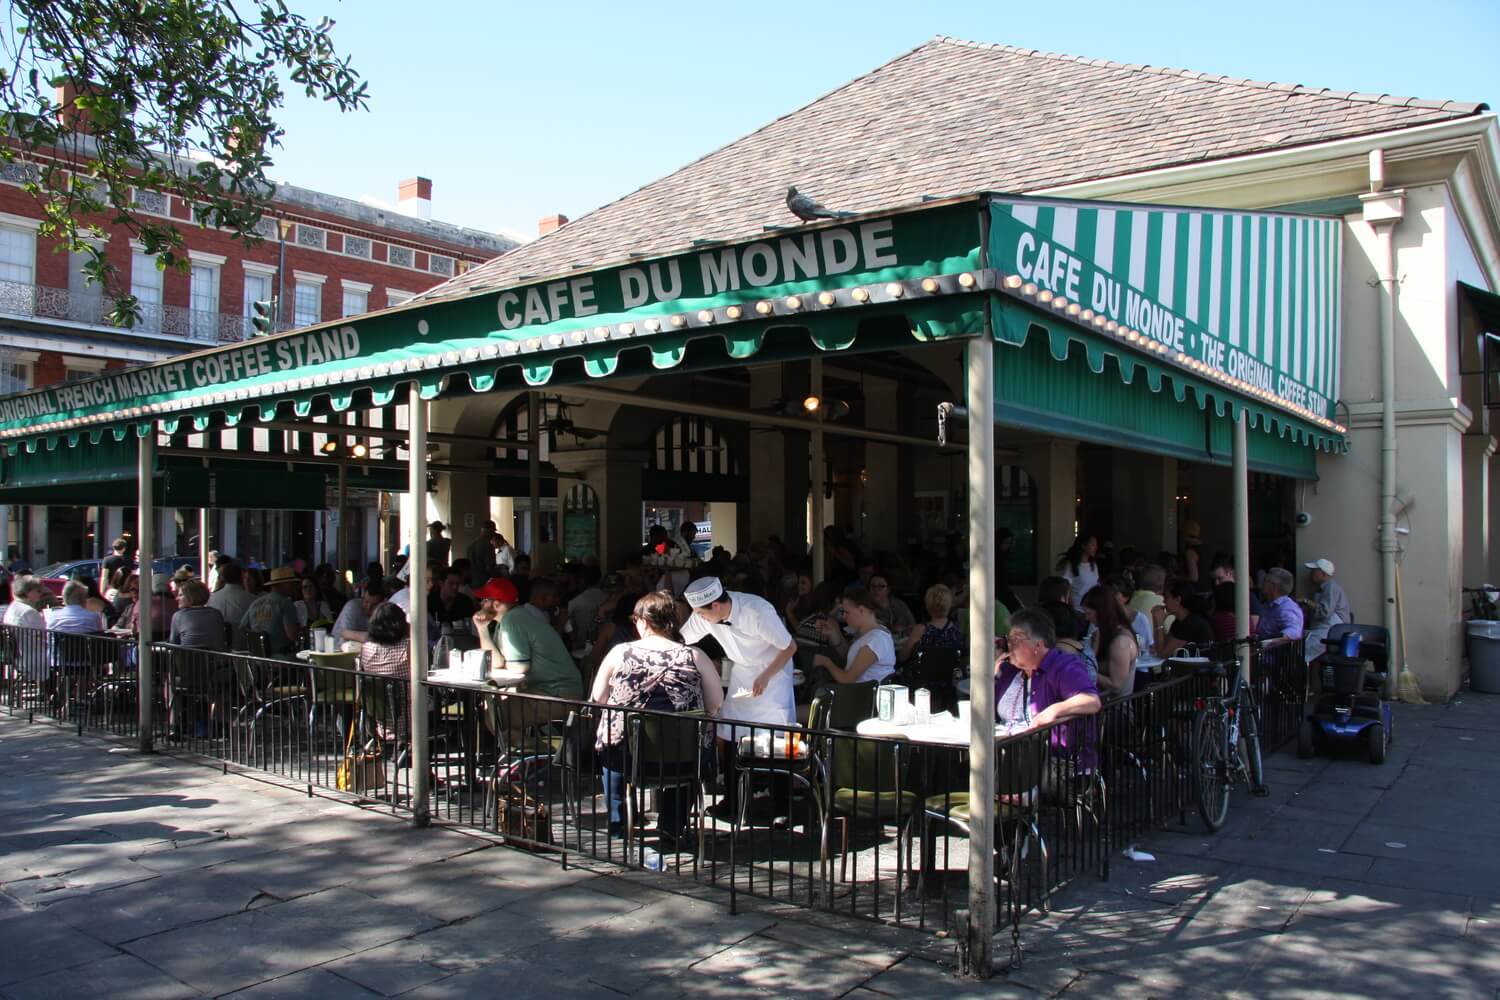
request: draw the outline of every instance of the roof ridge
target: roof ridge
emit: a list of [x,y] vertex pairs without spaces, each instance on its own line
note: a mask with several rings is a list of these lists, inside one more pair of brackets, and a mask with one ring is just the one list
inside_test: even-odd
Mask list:
[[1072,63],[1096,68],[1125,70],[1213,83],[1286,93],[1292,95],[1402,107],[1411,107],[1467,113],[1475,113],[1489,109],[1487,103],[1426,99],[1308,87],[1304,85],[1252,80],[1199,71],[1120,62],[1024,48],[1002,43],[979,42],[937,34],[932,41],[971,49],[986,50]]

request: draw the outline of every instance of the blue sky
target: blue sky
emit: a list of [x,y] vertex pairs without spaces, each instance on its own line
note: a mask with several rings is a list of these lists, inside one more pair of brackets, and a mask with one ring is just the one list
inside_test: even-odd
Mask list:
[[371,109],[349,117],[292,96],[282,118],[289,133],[272,174],[277,179],[337,194],[394,200],[398,180],[418,173],[434,180],[434,217],[489,230],[534,234],[537,218],[557,211],[576,218],[807,102],[938,34],[1074,54],[1340,89],[1500,103],[1500,0],[1426,0],[1419,4],[1389,0],[1263,0],[1251,5],[1170,0],[1037,2],[867,2],[649,3],[471,3],[299,0],[298,9],[336,18],[335,39],[371,84]]

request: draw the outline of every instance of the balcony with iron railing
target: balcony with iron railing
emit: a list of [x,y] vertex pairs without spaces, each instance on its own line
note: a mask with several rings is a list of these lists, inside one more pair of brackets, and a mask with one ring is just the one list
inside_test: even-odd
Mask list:
[[[97,291],[78,292],[68,289],[14,282],[0,281],[0,318],[9,317],[77,324],[82,326],[111,328],[139,334],[176,338],[199,344],[233,343],[248,339],[256,333],[250,318],[243,315],[194,309],[179,306],[145,303],[140,304],[140,314],[133,326],[125,327],[111,321],[109,315],[114,309],[113,301]],[[276,331],[290,329],[291,323],[277,323]]]

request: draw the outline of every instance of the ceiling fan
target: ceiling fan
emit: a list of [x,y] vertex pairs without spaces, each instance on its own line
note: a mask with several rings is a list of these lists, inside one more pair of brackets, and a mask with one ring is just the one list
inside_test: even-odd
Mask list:
[[[579,443],[608,435],[606,430],[579,426],[572,419],[569,412],[571,405],[560,397],[545,397],[541,399],[543,419],[539,429],[547,434],[549,450],[557,450],[557,438],[559,434],[569,434]],[[549,413],[549,403],[552,408]]]

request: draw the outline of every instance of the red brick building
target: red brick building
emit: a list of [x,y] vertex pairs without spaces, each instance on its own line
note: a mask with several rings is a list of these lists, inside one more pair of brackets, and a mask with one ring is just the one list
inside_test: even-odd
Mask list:
[[[150,361],[252,336],[253,302],[273,302],[280,329],[391,307],[516,245],[513,239],[432,220],[432,181],[420,177],[401,182],[394,204],[386,205],[280,184],[259,230],[265,241],[250,249],[224,232],[195,225],[185,199],[145,189],[135,195],[138,210],[172,220],[184,236],[190,270],[159,269],[122,227],[111,230],[104,249],[121,282],[141,303],[141,320],[129,330],[109,324],[110,296],[83,281],[82,259],[39,234],[41,208],[22,186],[36,174],[33,163],[0,164],[0,394],[59,383],[103,370]],[[52,560],[94,557],[134,521],[134,512],[120,508],[0,507],[0,551],[38,567]],[[289,553],[315,555],[323,532],[319,516],[226,510],[212,513],[211,544],[252,557],[279,559]],[[164,553],[175,539],[184,552],[196,552],[197,511],[166,513],[159,529]],[[363,517],[352,535],[357,552],[374,532],[373,518]]]

